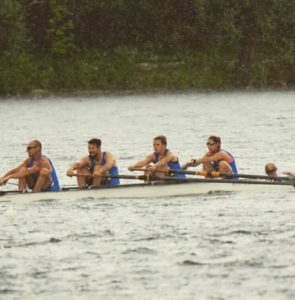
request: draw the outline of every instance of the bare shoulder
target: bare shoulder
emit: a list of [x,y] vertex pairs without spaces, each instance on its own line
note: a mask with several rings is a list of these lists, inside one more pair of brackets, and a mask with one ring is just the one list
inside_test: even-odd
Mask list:
[[110,152],[106,151],[105,154],[106,158],[113,159],[114,157],[114,155]]
[[170,150],[169,149],[166,155],[170,160],[175,161],[177,160],[177,156]]
[[26,158],[21,164],[22,165],[26,165],[32,160],[30,158]]
[[219,154],[225,157],[229,157],[230,155],[227,151],[223,150],[221,150],[217,153],[221,153]]
[[47,166],[47,167],[51,165],[50,162],[49,158],[42,156],[44,157],[42,157],[40,162],[41,166]]

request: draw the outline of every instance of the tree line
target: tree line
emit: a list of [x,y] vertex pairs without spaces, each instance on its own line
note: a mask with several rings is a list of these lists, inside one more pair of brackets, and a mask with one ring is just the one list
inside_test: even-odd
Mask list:
[[168,89],[224,89],[249,88],[294,88],[295,18],[295,2],[287,0],[182,0],[79,0],[1,0],[0,8],[0,94],[25,94],[37,89],[42,89],[52,91],[145,89],[163,88]]

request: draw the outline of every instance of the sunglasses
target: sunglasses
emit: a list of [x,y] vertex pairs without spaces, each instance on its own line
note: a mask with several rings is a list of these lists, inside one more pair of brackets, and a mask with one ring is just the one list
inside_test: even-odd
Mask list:
[[211,146],[215,145],[215,143],[211,143],[207,142],[206,144],[207,146]]
[[27,149],[29,151],[34,148],[38,147],[36,146],[28,146]]

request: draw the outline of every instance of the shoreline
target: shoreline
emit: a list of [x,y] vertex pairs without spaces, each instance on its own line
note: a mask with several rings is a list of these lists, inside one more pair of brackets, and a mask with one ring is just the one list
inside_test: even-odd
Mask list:
[[226,93],[257,93],[284,92],[289,93],[295,92],[295,88],[249,88],[233,89],[191,89],[179,89],[157,88],[136,89],[116,90],[102,90],[98,89],[92,90],[73,90],[51,91],[39,89],[33,90],[29,93],[17,94],[12,94],[0,95],[0,99],[21,98],[39,98],[62,97],[93,97],[114,96],[118,97],[147,95],[153,95],[186,94],[203,94]]

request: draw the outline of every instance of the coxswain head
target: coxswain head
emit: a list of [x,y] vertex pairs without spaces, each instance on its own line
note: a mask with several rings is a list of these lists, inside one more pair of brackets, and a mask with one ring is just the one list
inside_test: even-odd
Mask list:
[[268,176],[272,177],[276,177],[277,175],[277,168],[275,164],[273,163],[267,163],[265,166],[265,172]]

